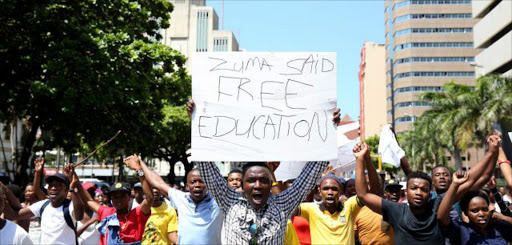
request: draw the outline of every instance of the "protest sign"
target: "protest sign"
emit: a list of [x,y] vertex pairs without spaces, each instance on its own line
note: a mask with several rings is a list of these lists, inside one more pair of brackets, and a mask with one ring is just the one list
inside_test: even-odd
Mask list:
[[336,107],[336,53],[321,52],[317,53],[289,52],[272,53],[268,52],[216,52],[214,53],[194,53],[191,66],[192,72],[193,98],[197,107],[192,118],[192,161],[294,161],[329,160],[337,158],[336,145],[336,129],[332,122],[332,114]]

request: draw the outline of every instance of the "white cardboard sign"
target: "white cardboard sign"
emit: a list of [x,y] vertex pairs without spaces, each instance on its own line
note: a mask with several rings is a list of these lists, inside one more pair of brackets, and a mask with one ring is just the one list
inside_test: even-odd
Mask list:
[[277,53],[265,52],[216,52],[212,53],[195,53],[192,59],[192,74],[193,96],[196,106],[192,119],[192,160],[197,161],[292,161],[331,160],[337,158],[336,139],[336,128],[332,122],[332,114],[336,107],[336,54],[331,52],[281,52]]

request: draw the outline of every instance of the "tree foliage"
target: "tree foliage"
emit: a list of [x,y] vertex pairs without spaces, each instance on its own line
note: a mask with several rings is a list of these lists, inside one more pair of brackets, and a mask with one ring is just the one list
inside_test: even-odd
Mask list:
[[401,142],[412,163],[417,167],[426,164],[445,164],[445,152],[451,152],[456,164],[457,169],[461,169],[461,153],[472,145],[483,146],[487,135],[493,132],[493,123],[497,123],[506,129],[511,129],[512,116],[510,112],[512,108],[512,78],[504,76],[492,74],[478,78],[476,86],[471,87],[451,82],[443,86],[443,92],[427,92],[420,95],[420,100],[432,104],[432,109],[425,112],[414,122],[413,129],[403,136]]
[[91,0],[87,1],[24,1],[6,0],[1,3],[0,47],[2,79],[0,83],[0,120],[7,121],[26,119],[30,128],[24,144],[24,148],[19,160],[18,183],[26,183],[27,179],[24,175],[35,140],[38,127],[49,135],[44,143],[46,147],[60,146],[67,152],[76,152],[82,144],[96,146],[120,130],[124,133],[107,148],[114,153],[123,148],[125,153],[138,152],[148,152],[154,149],[155,134],[162,133],[165,115],[164,110],[167,106],[182,106],[190,93],[190,81],[183,67],[186,59],[176,51],[157,42],[161,37],[159,30],[167,28],[173,7],[168,0],[122,1]]

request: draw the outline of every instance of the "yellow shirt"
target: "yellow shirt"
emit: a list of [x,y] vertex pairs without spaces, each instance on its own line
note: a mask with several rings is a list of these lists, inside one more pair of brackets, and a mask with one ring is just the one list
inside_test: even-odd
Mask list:
[[286,233],[285,231],[284,245],[299,245],[299,240],[291,220],[288,220],[287,224]]
[[168,233],[173,232],[178,230],[177,214],[175,209],[164,202],[160,206],[155,208],[151,206],[151,215],[147,221],[144,232],[142,240],[142,245],[153,244],[164,244],[166,245],[170,243],[168,239]]
[[354,196],[346,200],[342,211],[335,212],[333,215],[326,210],[322,211],[317,203],[303,203],[300,207],[300,216],[308,220],[310,225],[311,239],[311,244],[339,244],[348,245],[355,244],[354,220],[362,206],[359,202],[356,196]]
[[355,229],[358,233],[360,244],[368,245],[379,244],[379,245],[394,244],[393,227],[388,223],[384,221],[382,215],[374,212],[367,207],[363,207],[357,216],[355,220]]

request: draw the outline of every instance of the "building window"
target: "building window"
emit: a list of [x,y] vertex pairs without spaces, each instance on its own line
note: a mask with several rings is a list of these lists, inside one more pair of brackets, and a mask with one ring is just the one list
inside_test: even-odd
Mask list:
[[398,3],[394,5],[393,9],[398,8],[404,7],[410,5],[466,5],[471,4],[471,0],[412,0],[410,1],[406,1]]
[[433,19],[468,19],[472,18],[472,14],[470,13],[457,13],[453,14],[410,14],[396,17],[393,21],[393,23],[398,22],[404,21],[412,19],[414,20]]
[[223,52],[228,51],[228,38],[214,38],[213,51],[216,52]]
[[198,11],[197,14],[197,33],[196,48],[196,52],[207,52],[208,50],[208,33],[209,29],[208,22],[209,17],[208,19],[209,14],[208,11]]
[[413,101],[410,101],[406,102],[401,102],[396,104],[395,106],[395,110],[402,108],[415,107],[431,107],[431,104],[427,103],[428,102]]
[[413,122],[419,118],[415,116],[410,117],[412,116],[405,116],[403,117],[399,117],[395,119],[395,123],[402,123]]
[[472,72],[407,72],[405,73],[399,73],[394,76],[394,79],[398,79],[412,77],[474,77],[476,73]]
[[397,94],[405,93],[418,92],[439,92],[443,91],[442,87],[438,86],[412,86],[408,87],[403,87],[395,89],[394,93],[395,97]]
[[420,34],[441,33],[449,34],[456,33],[470,33],[472,32],[472,28],[409,28],[411,29],[406,29],[395,32],[394,36],[398,36],[411,33],[416,34]]
[[411,63],[423,63],[442,62],[440,63],[447,62],[472,62],[474,61],[474,57],[408,57],[406,58],[398,59],[393,63],[396,64]]
[[435,42],[433,43],[411,43],[399,44],[395,45],[394,49],[392,50],[399,50],[411,48],[473,48],[473,43],[471,42]]

